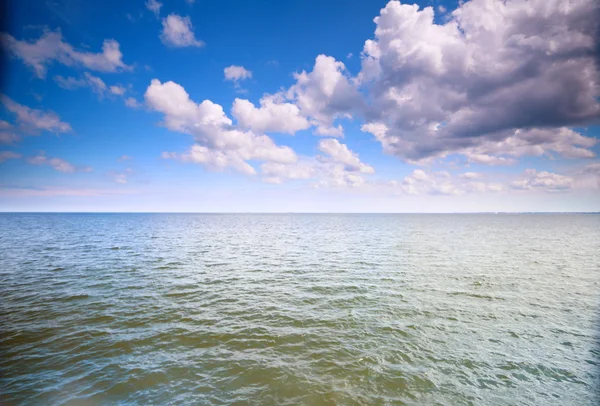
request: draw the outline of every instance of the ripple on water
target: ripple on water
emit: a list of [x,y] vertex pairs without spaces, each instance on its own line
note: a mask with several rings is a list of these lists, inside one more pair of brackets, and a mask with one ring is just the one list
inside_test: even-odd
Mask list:
[[7,404],[400,404],[515,404],[595,404],[600,358],[596,315],[600,268],[597,259],[600,237],[600,216],[526,215],[521,216],[353,215],[21,215],[0,215],[0,252],[11,253],[0,258],[0,393]]

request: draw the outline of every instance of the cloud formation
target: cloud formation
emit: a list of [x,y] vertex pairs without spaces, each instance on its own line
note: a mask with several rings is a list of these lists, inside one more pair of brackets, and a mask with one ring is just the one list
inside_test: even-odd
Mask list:
[[539,172],[535,169],[526,169],[520,177],[516,180],[511,182],[510,186],[514,189],[523,190],[542,190],[550,193],[557,192],[565,192],[573,187],[574,179],[571,177],[545,171]]
[[243,80],[252,78],[252,72],[246,69],[242,66],[232,65],[224,68],[224,76],[226,80],[232,81],[236,83]]
[[[79,80],[73,77],[65,77],[58,75],[54,77],[55,82],[61,87],[65,89],[72,90],[78,88],[84,87],[88,87],[101,98],[104,96],[108,89],[107,85],[98,77],[94,76],[87,72],[85,72]],[[112,86],[111,88],[111,94],[112,92]]]
[[204,46],[204,42],[196,39],[193,26],[191,20],[188,16],[183,17],[173,13],[162,19],[163,30],[160,35],[160,39],[165,45],[173,47],[200,47]]
[[293,103],[278,102],[277,98],[270,96],[265,96],[260,101],[260,107],[255,107],[255,105],[248,100],[235,98],[232,108],[232,114],[241,128],[248,129],[258,133],[267,132],[272,132],[285,133],[293,135],[298,131],[306,129],[310,127],[308,120],[302,115],[299,108]]
[[[32,135],[37,135],[43,131],[58,133],[66,133],[72,130],[70,125],[60,120],[60,118],[56,113],[49,111],[43,111],[27,107],[14,101],[5,95],[0,95],[0,100],[6,109],[10,112],[16,115],[16,119],[19,126],[19,131]],[[9,129],[13,127],[8,123],[3,121],[1,126]]]
[[296,83],[287,90],[286,95],[287,99],[293,101],[299,108],[303,116],[307,118],[315,127],[315,135],[343,137],[343,127],[340,125],[334,126],[334,120],[344,117],[351,117],[352,113],[361,109],[363,101],[356,87],[352,83],[345,66],[342,62],[337,61],[332,57],[320,54],[316,59],[312,72],[303,71],[294,75]]
[[40,152],[38,155],[27,158],[27,163],[34,165],[46,165],[51,167],[55,170],[59,172],[68,173],[73,173],[77,171],[84,172],[89,172],[93,169],[91,167],[87,167],[77,168],[72,164],[60,158],[55,158],[47,157],[44,152]]
[[368,181],[361,174],[372,174],[376,171],[370,166],[360,161],[358,154],[352,151],[344,144],[335,139],[320,140],[318,149],[326,155],[313,158],[304,157],[297,162],[289,164],[269,162],[261,165],[261,173],[265,182],[279,184],[286,181],[301,180],[311,180],[312,187],[357,187],[363,185]]
[[[495,143],[518,144],[512,151],[515,155],[546,150],[573,156],[592,155],[584,150],[593,143],[563,132],[558,136],[579,142],[580,148],[558,138],[553,129],[595,122],[600,118],[599,79],[597,64],[598,3],[593,0],[579,0],[568,2],[540,0],[516,0],[500,2],[495,0],[473,0],[462,4],[450,14],[445,24],[434,23],[434,9],[390,1],[376,19],[375,39],[365,41],[361,70],[357,79],[369,93],[370,104],[365,113],[367,124],[362,128],[375,135],[388,153],[410,161],[456,153],[469,152],[484,149]],[[527,131],[516,136],[518,130]]]
[[48,65],[54,62],[58,62],[68,66],[82,66],[94,71],[107,72],[114,72],[132,70],[132,66],[126,65],[123,61],[123,56],[118,42],[112,39],[103,40],[102,52],[97,53],[77,50],[72,46],[64,41],[60,30],[54,31],[45,30],[39,39],[33,41],[19,40],[6,33],[0,33],[0,41],[3,47],[11,54],[20,59],[34,70],[38,78],[45,78]]
[[160,10],[163,5],[162,3],[156,0],[147,0],[145,3],[146,8],[152,12],[153,12],[156,17],[158,18],[160,14]]
[[163,154],[163,158],[179,158],[185,161],[199,163],[211,170],[219,171],[229,168],[248,175],[253,175],[257,171],[246,161],[253,160],[284,163],[294,163],[298,158],[291,148],[277,145],[268,136],[238,129],[226,115],[221,106],[208,100],[196,104],[182,86],[170,81],[162,84],[158,79],[153,79],[145,94],[146,103],[150,108],[163,114],[164,118],[164,125],[171,130],[192,135],[196,142],[187,154],[179,154],[169,153]]

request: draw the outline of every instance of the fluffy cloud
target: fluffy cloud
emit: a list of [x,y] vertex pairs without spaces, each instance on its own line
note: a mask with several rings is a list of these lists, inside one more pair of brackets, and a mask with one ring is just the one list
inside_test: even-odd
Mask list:
[[563,127],[554,129],[537,129],[517,130],[510,136],[500,141],[484,140],[478,146],[459,151],[466,156],[470,162],[493,165],[511,164],[515,162],[515,157],[549,155],[553,153],[566,158],[592,158],[597,155],[590,149],[599,142],[596,138],[584,136],[568,128]]
[[[41,131],[45,131],[57,133],[71,132],[71,127],[68,123],[62,122],[57,114],[49,111],[45,112],[40,110],[30,108],[15,102],[11,99],[4,95],[0,95],[0,100],[7,110],[16,115],[17,122],[18,122],[20,131],[35,135]],[[3,126],[6,126],[7,122],[3,122]]]
[[111,93],[115,95],[122,96],[125,94],[126,90],[127,89],[122,86],[118,85],[114,85],[109,87],[110,93]]
[[202,47],[205,43],[196,39],[191,21],[189,17],[183,17],[175,14],[171,14],[162,20],[163,30],[160,36],[161,41],[166,45],[174,47]]
[[341,144],[337,139],[325,139],[320,141],[318,147],[320,151],[325,153],[330,156],[324,160],[330,160],[337,163],[343,164],[345,169],[349,171],[371,174],[376,171],[370,166],[361,162],[357,154],[349,150],[345,144]]
[[481,175],[480,173],[472,172],[466,172],[459,175],[459,177],[463,179],[476,179],[481,177]]
[[242,66],[231,65],[231,66],[224,68],[224,76],[226,80],[232,81],[237,83],[239,81],[252,78],[252,72],[246,69]]
[[39,39],[34,41],[18,40],[6,33],[0,34],[0,40],[3,47],[16,57],[35,70],[36,74],[39,78],[45,78],[48,64],[56,61],[68,66],[83,66],[91,70],[105,72],[114,72],[133,69],[122,61],[123,56],[118,42],[111,39],[103,41],[102,52],[98,53],[76,50],[69,44],[63,41],[62,33],[58,31],[50,31],[46,30]]
[[509,155],[539,154],[549,150],[566,156],[583,157],[592,155],[587,149],[593,142],[573,135],[561,127],[585,124],[600,117],[600,105],[598,101],[599,77],[594,57],[597,53],[598,3],[593,0],[577,0],[569,2],[538,0],[474,0],[460,4],[443,25],[434,23],[434,10],[430,6],[420,10],[418,5],[406,5],[391,0],[376,19],[375,39],[365,41],[361,71],[357,79],[369,94],[370,104],[364,113],[368,122],[364,129],[374,134],[388,153],[413,161],[429,157],[442,156],[454,152],[471,154],[474,160],[502,163],[490,155],[477,151],[499,143],[510,150]]
[[304,158],[293,164],[267,163],[260,166],[264,181],[270,183],[282,183],[287,180],[313,180],[312,185],[316,187],[359,187],[367,182],[361,174],[371,174],[375,172],[372,167],[361,162],[357,154],[348,149],[346,145],[340,143],[336,140],[329,139],[319,142],[319,150],[327,155],[314,158]]
[[260,107],[255,107],[252,103],[247,100],[235,98],[232,109],[232,114],[236,119],[240,127],[260,133],[265,132],[276,132],[292,134],[300,130],[308,129],[310,125],[306,118],[302,116],[299,109],[295,104],[289,103],[281,103],[277,102],[276,98],[267,96],[260,99]]
[[393,181],[389,184],[401,194],[416,195],[459,195],[467,193],[472,193],[499,192],[506,189],[504,185],[494,182],[485,182],[481,180],[474,181],[483,177],[481,174],[470,172],[464,173],[456,177],[445,171],[434,172],[417,169],[407,176],[400,182]]
[[315,133],[319,135],[330,136],[343,136],[343,129],[341,125],[335,126],[334,121],[339,118],[346,117],[351,117],[351,113],[360,109],[364,101],[346,73],[345,65],[331,57],[323,55],[319,55],[311,72],[303,71],[294,75],[297,82],[286,91],[286,97],[298,106],[303,116],[307,117],[316,128]]
[[147,0],[145,4],[146,8],[154,13],[157,18],[158,18],[160,14],[160,10],[163,5],[162,3],[156,0]]
[[534,169],[528,169],[516,180],[509,185],[514,189],[523,190],[543,190],[547,192],[563,192],[572,188],[574,181],[575,180],[571,177],[545,171],[539,172]]
[[208,100],[198,104],[192,101],[184,88],[173,82],[161,83],[158,79],[153,79],[145,94],[146,102],[151,109],[160,112],[164,115],[164,125],[171,130],[192,135],[196,143],[187,154],[180,155],[169,153],[162,156],[166,158],[179,158],[186,161],[199,163],[212,170],[223,170],[229,167],[246,174],[254,174],[256,170],[246,161],[253,160],[290,164],[296,161],[297,157],[293,150],[284,146],[278,146],[268,136],[238,129],[225,114],[221,106]]

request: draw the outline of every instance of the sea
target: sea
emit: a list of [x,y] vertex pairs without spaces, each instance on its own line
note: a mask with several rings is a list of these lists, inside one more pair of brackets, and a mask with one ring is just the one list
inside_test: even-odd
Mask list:
[[0,213],[0,405],[600,405],[600,214],[112,214]]

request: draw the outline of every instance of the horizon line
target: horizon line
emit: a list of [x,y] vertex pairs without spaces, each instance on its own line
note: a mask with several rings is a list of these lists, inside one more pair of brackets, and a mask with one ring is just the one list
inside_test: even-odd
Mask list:
[[600,214],[600,211],[483,211],[461,212],[299,212],[287,211],[259,212],[250,211],[246,212],[240,211],[225,211],[221,212],[215,211],[200,211],[196,212],[190,211],[0,211],[0,214],[370,214],[374,215],[407,214]]

